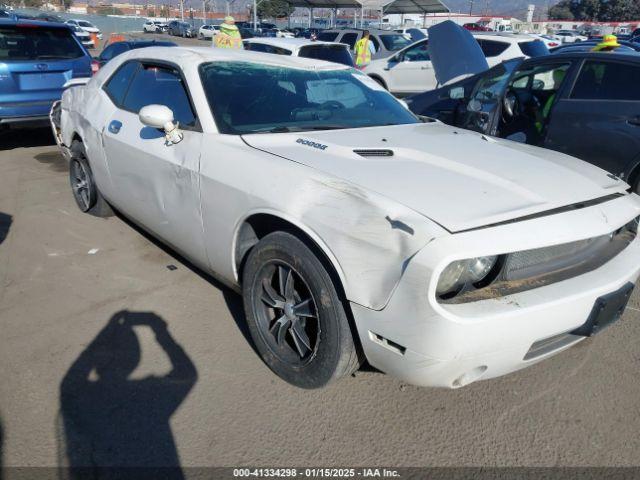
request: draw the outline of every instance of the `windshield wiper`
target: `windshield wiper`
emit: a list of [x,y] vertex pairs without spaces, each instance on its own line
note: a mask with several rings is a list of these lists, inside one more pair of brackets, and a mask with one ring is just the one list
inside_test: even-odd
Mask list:
[[279,133],[302,132],[306,131],[327,130],[337,130],[351,128],[353,127],[342,125],[312,125],[308,126],[282,126],[266,128],[267,129],[255,130],[247,133],[257,134],[260,133]]

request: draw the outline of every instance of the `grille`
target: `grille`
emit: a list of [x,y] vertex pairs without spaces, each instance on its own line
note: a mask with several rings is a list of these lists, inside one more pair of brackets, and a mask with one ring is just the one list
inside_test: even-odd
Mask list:
[[363,157],[391,157],[395,154],[392,150],[386,149],[362,149],[360,150],[354,150],[354,154],[355,153]]

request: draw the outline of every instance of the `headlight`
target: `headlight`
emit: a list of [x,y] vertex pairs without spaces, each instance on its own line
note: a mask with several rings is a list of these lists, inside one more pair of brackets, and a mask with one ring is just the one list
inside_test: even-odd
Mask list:
[[461,290],[465,285],[478,283],[487,277],[497,262],[498,256],[489,256],[457,261],[456,261],[447,266],[444,271],[440,275],[436,291],[437,295],[441,296]]

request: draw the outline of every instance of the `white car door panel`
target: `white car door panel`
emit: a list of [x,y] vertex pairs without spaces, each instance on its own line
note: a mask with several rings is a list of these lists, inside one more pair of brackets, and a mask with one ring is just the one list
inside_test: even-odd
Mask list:
[[437,84],[433,67],[428,52],[428,42],[421,42],[402,52],[393,59],[397,61],[390,61],[388,65],[389,78],[390,80],[388,84],[390,91],[401,93],[416,93],[435,88]]
[[[144,125],[136,112],[145,102],[165,104],[174,111],[174,115],[180,119],[182,109],[190,109],[186,92],[180,95],[177,89],[183,89],[179,76],[172,77],[154,67],[148,70],[140,69],[141,79],[135,77],[124,101],[124,106],[132,106],[131,111],[118,108],[106,124],[103,133],[104,148],[115,192],[113,202],[119,209],[182,253],[189,252],[189,258],[200,266],[208,266],[204,245],[200,199],[200,156],[203,133],[189,128],[183,129],[184,139],[176,144],[166,144],[164,131]],[[129,104],[129,94],[135,99],[135,103]],[[172,86],[167,87],[171,79],[176,80]],[[154,85],[155,78],[160,76],[158,83]],[[176,104],[185,101],[187,106]],[[139,98],[147,96],[148,100]]]

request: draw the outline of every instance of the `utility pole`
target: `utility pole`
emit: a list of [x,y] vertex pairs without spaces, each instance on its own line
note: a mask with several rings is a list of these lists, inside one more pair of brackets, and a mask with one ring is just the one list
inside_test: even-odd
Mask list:
[[180,0],[180,9],[181,21],[184,22],[184,0]]
[[257,30],[257,21],[258,23],[257,16],[257,12],[258,2],[259,1],[255,0],[253,2],[253,18],[254,30]]
[[472,14],[474,2],[474,0],[469,0],[470,5],[469,12],[469,16],[473,15]]

